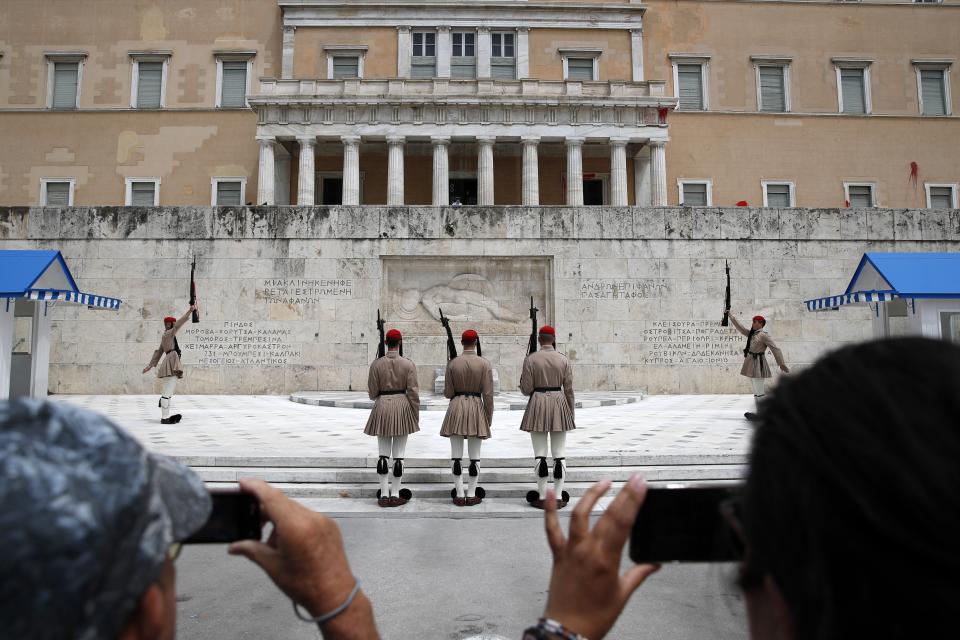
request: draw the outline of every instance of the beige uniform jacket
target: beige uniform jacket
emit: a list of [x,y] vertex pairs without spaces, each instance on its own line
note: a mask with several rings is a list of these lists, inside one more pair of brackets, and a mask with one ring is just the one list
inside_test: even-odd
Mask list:
[[[572,381],[572,368],[566,356],[558,352],[551,346],[541,346],[539,351],[527,356],[523,364],[520,382],[521,393],[530,397],[520,427],[522,431],[535,432],[566,431],[575,429],[574,416],[574,395]],[[551,388],[559,387],[563,390],[537,392],[536,388]]]
[[[442,426],[440,434],[446,437],[453,435],[468,437],[487,438],[491,436],[490,427],[494,410],[493,401],[493,372],[489,361],[477,355],[475,350],[465,350],[461,355],[448,362],[445,375],[444,394],[450,401]],[[481,394],[478,396],[456,395],[457,391]]]
[[[771,378],[772,374],[765,356],[767,348],[771,351],[778,365],[786,366],[781,349],[777,346],[772,338],[764,328],[754,334],[749,341],[748,349],[749,353],[745,358],[740,372],[742,376],[753,378]],[[731,313],[729,317],[738,331],[745,336],[749,336],[750,330],[739,323]]]
[[[374,406],[368,419],[364,433],[373,436],[402,436],[419,431],[419,397],[416,367],[412,361],[399,355],[398,351],[388,351],[386,355],[374,361],[370,366],[368,378],[368,392],[370,399],[375,400]],[[404,393],[381,395],[383,391],[401,391]]]
[[192,313],[189,311],[177,320],[172,328],[164,331],[161,340],[160,347],[154,352],[149,364],[150,367],[155,367],[163,356],[163,361],[156,370],[156,377],[161,378],[175,376],[179,378],[183,378],[183,372],[180,357],[174,349],[174,339],[176,334],[182,326],[186,323]]

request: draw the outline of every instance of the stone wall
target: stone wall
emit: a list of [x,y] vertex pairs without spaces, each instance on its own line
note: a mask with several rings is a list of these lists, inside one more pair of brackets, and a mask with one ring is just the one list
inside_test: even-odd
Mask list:
[[408,336],[404,351],[419,365],[421,388],[432,388],[434,368],[445,363],[444,337],[433,306],[444,306],[456,333],[473,325],[481,330],[484,353],[497,367],[504,390],[516,387],[529,327],[526,310],[533,295],[542,321],[557,325],[560,348],[573,360],[577,389],[647,389],[653,393],[722,393],[748,390],[738,374],[743,337],[719,326],[723,302],[725,261],[731,264],[733,307],[744,318],[762,312],[791,365],[807,365],[828,348],[871,336],[870,310],[857,307],[815,314],[806,312],[802,300],[843,291],[863,251],[954,251],[960,249],[960,211],[884,209],[694,209],[465,207],[461,208],[406,207],[80,208],[0,208],[0,248],[58,248],[64,253],[81,289],[123,299],[119,313],[60,306],[54,309],[50,386],[53,393],[152,393],[158,389],[155,377],[140,373],[160,339],[162,316],[186,310],[190,259],[196,256],[203,320],[180,333],[187,373],[178,393],[281,393],[308,389],[365,390],[368,363],[375,356],[375,318],[379,307]]

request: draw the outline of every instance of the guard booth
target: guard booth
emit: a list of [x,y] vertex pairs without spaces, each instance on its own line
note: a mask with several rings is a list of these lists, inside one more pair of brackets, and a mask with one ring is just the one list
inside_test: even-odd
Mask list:
[[54,250],[0,250],[0,400],[25,396],[41,399],[47,397],[49,367],[51,312],[54,305],[82,305],[92,309],[118,310],[121,303],[120,299],[80,292],[60,251]]
[[874,337],[914,335],[943,339],[960,343],[960,253],[875,253],[863,254],[845,293],[805,301],[808,311],[817,312],[835,310],[844,305],[869,305],[872,309]]

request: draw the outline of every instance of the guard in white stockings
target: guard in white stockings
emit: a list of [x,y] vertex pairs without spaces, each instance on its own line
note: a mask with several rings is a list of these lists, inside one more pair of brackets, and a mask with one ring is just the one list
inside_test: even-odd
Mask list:
[[547,483],[551,473],[547,462],[548,446],[553,459],[552,474],[560,508],[565,507],[569,500],[569,494],[563,488],[566,472],[565,453],[566,433],[575,429],[574,414],[574,396],[572,380],[572,368],[566,356],[556,351],[555,330],[550,326],[543,326],[538,333],[539,350],[527,356],[523,364],[520,382],[521,392],[530,397],[520,427],[531,434],[535,460],[534,472],[538,490],[528,492],[527,501],[536,508],[543,508]]
[[401,333],[394,328],[385,334],[386,354],[371,363],[368,379],[368,395],[375,402],[366,426],[364,433],[378,438],[378,449],[379,457],[376,470],[379,478],[378,504],[382,507],[393,507],[405,504],[412,496],[412,492],[402,487],[404,453],[408,435],[419,431],[419,398],[416,368],[412,361],[400,355]]
[[[481,502],[485,494],[483,488],[478,486],[480,467],[480,454],[482,441],[490,437],[493,411],[493,376],[491,364],[480,355],[479,335],[471,329],[462,333],[461,342],[464,352],[448,362],[445,374],[444,394],[450,401],[440,432],[442,436],[450,438],[452,471],[454,478],[454,487],[451,493],[454,504],[458,506],[473,506]],[[464,492],[462,462],[464,445],[466,438],[469,458],[467,488]]]
[[177,382],[183,375],[181,359],[181,352],[175,335],[188,320],[197,305],[192,305],[180,319],[170,316],[164,317],[164,325],[165,329],[161,339],[160,346],[154,353],[148,365],[143,369],[143,373],[147,373],[151,369],[159,364],[156,374],[162,381],[162,389],[159,405],[161,409],[161,424],[178,424],[182,418],[181,414],[170,415],[171,402]]
[[[740,374],[750,379],[756,407],[759,408],[759,404],[765,393],[765,380],[771,378],[772,374],[765,356],[766,349],[769,348],[781,370],[785,373],[789,373],[789,369],[785,363],[781,349],[777,347],[771,336],[765,329],[766,321],[762,315],[757,315],[752,318],[751,329],[747,329],[741,324],[728,308],[725,312],[737,330],[748,339],[743,350],[744,360]],[[757,414],[753,412],[744,413],[746,420],[755,421]]]

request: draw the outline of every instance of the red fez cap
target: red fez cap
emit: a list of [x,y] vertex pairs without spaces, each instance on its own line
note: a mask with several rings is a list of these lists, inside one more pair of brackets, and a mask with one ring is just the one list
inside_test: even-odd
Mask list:
[[163,320],[164,323],[176,323],[177,319],[175,317],[171,316],[165,316]]
[[478,333],[472,329],[468,329],[462,333],[462,341],[468,342],[471,341],[475,341],[479,339]]
[[739,201],[735,204],[739,207],[746,207],[748,206],[748,202],[744,200],[740,200],[742,201]]
[[544,325],[539,330],[539,334],[544,334],[548,335],[555,336],[555,330],[552,326]]
[[385,335],[385,339],[397,340],[402,340],[402,335],[400,331],[396,329],[390,329]]
[[761,315],[757,315],[752,318],[753,321],[758,321],[764,324],[766,323],[765,317]]

